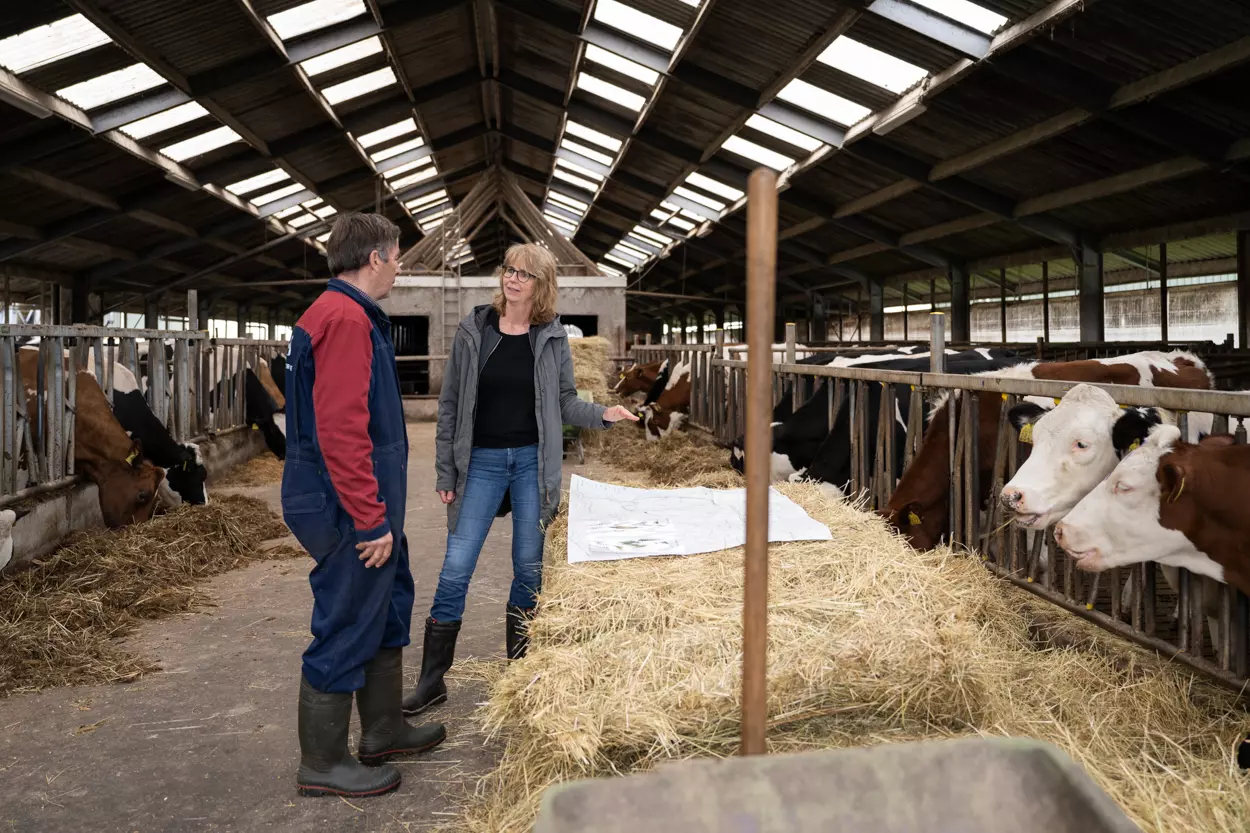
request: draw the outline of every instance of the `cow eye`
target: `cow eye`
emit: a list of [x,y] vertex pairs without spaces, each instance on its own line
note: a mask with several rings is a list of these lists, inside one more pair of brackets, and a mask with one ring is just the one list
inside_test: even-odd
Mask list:
[[1117,493],[1122,494],[1132,492],[1132,486],[1123,481],[1118,481],[1113,489]]
[[140,491],[136,497],[136,504],[141,505],[146,504],[150,499],[150,493],[144,491]]
[[1079,440],[1075,442],[1075,446],[1077,449],[1084,450],[1089,448],[1089,444],[1083,441]]

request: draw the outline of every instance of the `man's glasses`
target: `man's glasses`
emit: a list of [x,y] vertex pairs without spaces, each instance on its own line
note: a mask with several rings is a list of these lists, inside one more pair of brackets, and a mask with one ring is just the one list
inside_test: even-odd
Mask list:
[[506,266],[503,274],[506,279],[514,275],[523,283],[533,280],[536,276],[523,270],[510,266]]

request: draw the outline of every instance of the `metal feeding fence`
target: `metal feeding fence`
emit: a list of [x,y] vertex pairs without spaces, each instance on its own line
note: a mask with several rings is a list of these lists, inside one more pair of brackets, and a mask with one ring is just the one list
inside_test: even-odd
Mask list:
[[[0,327],[0,371],[2,375],[0,435],[0,508],[76,482],[74,463],[75,416],[79,390],[77,371],[90,372],[111,404],[118,366],[125,368],[138,380],[150,410],[178,442],[188,442],[247,427],[245,412],[246,370],[286,350],[286,342],[245,339],[218,339],[201,332],[108,328],[95,326],[15,325]],[[20,366],[25,353],[27,363],[37,356],[34,386],[24,383]]]
[[[1232,587],[1218,583],[1218,599],[1204,599],[1202,578],[1180,568],[1176,590],[1169,590],[1155,562],[1111,569],[1105,573],[1082,573],[1054,541],[1053,528],[1029,533],[1008,524],[996,497],[1029,453],[1006,422],[1008,411],[1027,395],[1058,399],[1078,383],[942,373],[944,346],[937,338],[930,355],[940,357],[934,372],[911,372],[798,364],[792,334],[782,361],[771,362],[773,404],[788,390],[796,409],[814,389],[826,398],[830,430],[844,406],[849,419],[850,491],[872,509],[886,507],[898,483],[894,475],[900,454],[904,470],[918,452],[925,437],[924,409],[956,391],[944,413],[948,423],[948,541],[976,553],[993,573],[1129,640],[1178,659],[1218,681],[1238,689],[1250,683],[1250,599]],[[639,363],[669,360],[689,364],[691,376],[690,424],[727,444],[741,437],[745,430],[747,361],[728,360],[720,331],[715,345],[632,345],[633,357]],[[1188,413],[1212,413],[1214,433],[1232,432],[1237,443],[1246,443],[1245,419],[1250,417],[1250,393],[1099,384],[1120,406],[1158,406],[1176,412],[1184,435]],[[991,482],[983,484],[979,456],[980,411],[998,409]],[[904,443],[899,448],[894,427],[900,391],[910,394]],[[1219,608],[1214,627],[1209,626],[1206,610]],[[877,420],[869,419],[872,406],[878,409]]]

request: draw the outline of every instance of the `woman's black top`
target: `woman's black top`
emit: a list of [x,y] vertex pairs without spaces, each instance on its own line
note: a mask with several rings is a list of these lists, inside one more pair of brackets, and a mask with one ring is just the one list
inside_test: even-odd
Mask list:
[[538,444],[539,436],[536,415],[536,395],[534,381],[534,359],[529,334],[509,335],[499,330],[497,317],[493,316],[488,325],[500,333],[500,340],[486,361],[479,378],[477,408],[474,425],[474,446],[488,448],[515,448]]

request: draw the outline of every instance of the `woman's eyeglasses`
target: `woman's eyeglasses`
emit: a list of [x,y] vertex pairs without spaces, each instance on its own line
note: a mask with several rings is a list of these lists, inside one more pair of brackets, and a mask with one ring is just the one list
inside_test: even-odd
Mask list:
[[523,283],[533,280],[536,276],[523,270],[508,265],[504,270],[504,277],[508,278],[514,275]]

